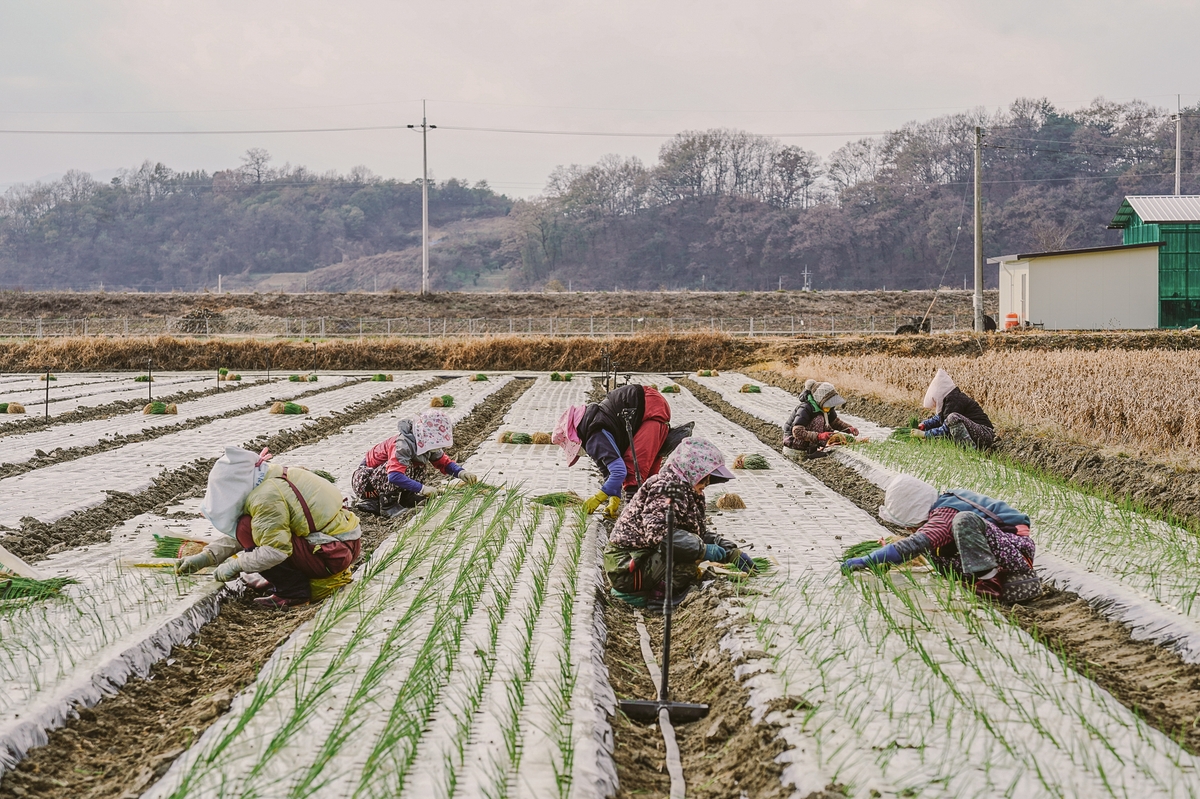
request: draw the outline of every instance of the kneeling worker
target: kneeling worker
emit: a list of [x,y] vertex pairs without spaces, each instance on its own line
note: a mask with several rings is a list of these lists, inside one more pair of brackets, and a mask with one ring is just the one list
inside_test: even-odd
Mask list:
[[341,493],[332,483],[306,469],[266,463],[271,456],[265,449],[259,454],[237,447],[229,447],[211,469],[201,512],[225,538],[206,546],[200,553],[176,561],[176,574],[190,574],[209,566],[217,566],[214,575],[219,582],[229,582],[242,575],[249,586],[271,592],[253,601],[261,605],[281,608],[321,599],[350,581],[350,569],[361,550],[359,518],[344,506]]

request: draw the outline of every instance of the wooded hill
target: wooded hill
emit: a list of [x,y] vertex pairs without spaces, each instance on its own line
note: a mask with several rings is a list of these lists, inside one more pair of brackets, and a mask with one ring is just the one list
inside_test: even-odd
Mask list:
[[[985,254],[992,255],[1119,243],[1119,235],[1105,229],[1123,196],[1173,191],[1174,122],[1166,110],[1137,101],[1117,104],[1099,100],[1077,111],[1058,110],[1046,100],[1018,100],[1003,112],[951,114],[848,144],[826,157],[771,139],[733,130],[685,131],[663,145],[656,164],[610,154],[593,165],[557,168],[539,198],[513,202],[486,187],[450,180],[430,187],[432,225],[445,231],[431,255],[434,289],[539,288],[553,281],[591,290],[679,288],[757,290],[801,287],[806,266],[816,289],[959,287],[972,268],[971,191],[974,126],[987,129],[983,161]],[[156,290],[215,286],[217,274],[241,277],[243,288],[279,274],[312,274],[311,288],[372,288],[371,274],[390,277],[379,287],[415,289],[419,275],[420,184],[380,179],[361,168],[348,175],[314,175],[301,167],[272,170],[265,151],[250,151],[238,169],[183,174],[148,163],[103,185],[75,172],[54,183],[11,189],[0,202],[0,285],[7,287],[131,287]],[[1200,106],[1184,110],[1184,193],[1194,190],[1200,168]]]

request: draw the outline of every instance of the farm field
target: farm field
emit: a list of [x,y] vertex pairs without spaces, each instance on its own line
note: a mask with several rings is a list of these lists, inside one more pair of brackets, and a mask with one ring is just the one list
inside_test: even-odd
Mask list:
[[[60,374],[52,389],[114,410],[32,429],[0,420],[0,543],[46,576],[78,580],[47,600],[0,600],[0,796],[281,797],[321,796],[534,797],[667,796],[671,791],[659,731],[622,717],[616,699],[648,699],[649,680],[630,615],[607,596],[601,562],[607,531],[600,517],[529,501],[548,492],[594,493],[600,480],[586,457],[570,470],[556,445],[500,443],[501,431],[551,432],[560,411],[598,396],[590,374],[553,382],[545,372],[489,372],[485,382],[453,371],[395,372],[390,383],[363,373],[322,371],[314,383],[250,373],[236,390],[183,396],[193,388],[212,389],[212,373],[171,373],[153,384],[155,396],[181,393],[176,416],[146,416],[122,402],[147,388],[130,374]],[[1069,594],[1144,647],[1176,660],[1181,683],[1200,665],[1200,607],[1192,574],[1200,554],[1195,534],[1118,503],[973,453],[891,440],[888,419],[851,419],[871,441],[809,466],[782,457],[769,432],[795,407],[796,396],[740,372],[717,375],[634,373],[633,382],[682,387],[667,397],[675,424],[690,421],[727,456],[761,454],[769,469],[740,469],[726,489],[742,496],[746,509],[709,511],[712,529],[771,562],[770,570],[734,584],[718,579],[683,603],[672,658],[673,699],[712,704],[710,718],[677,729],[687,795],[709,797],[1200,796],[1196,735],[1143,708],[1007,612],[924,568],[844,576],[838,568],[846,546],[888,535],[867,501],[897,472],[1007,498],[1033,516],[1039,570],[1054,592]],[[256,653],[251,678],[215,697],[203,687],[182,706],[214,706],[177,746],[97,745],[110,705],[157,681],[228,614],[243,613],[236,585],[135,565],[153,560],[154,534],[211,540],[218,535],[198,513],[206,472],[225,444],[270,448],[278,462],[328,471],[348,497],[352,471],[367,448],[442,395],[451,395],[457,459],[483,482],[459,485],[396,519],[363,523],[371,542],[350,585],[318,605],[273,612],[280,628]],[[0,377],[0,391],[38,393],[37,375]],[[269,414],[274,401],[303,402],[307,414]],[[662,658],[657,622],[647,612],[651,658]]]

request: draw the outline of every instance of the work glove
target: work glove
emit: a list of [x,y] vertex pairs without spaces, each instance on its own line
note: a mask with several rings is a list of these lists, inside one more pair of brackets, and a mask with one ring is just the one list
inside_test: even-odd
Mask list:
[[440,492],[438,488],[430,485],[423,485],[421,489],[418,493],[419,496],[427,498],[432,498],[437,496]]
[[736,550],[736,557],[732,562],[736,563],[737,568],[744,572],[748,573],[752,571],[756,568],[753,559],[748,555],[740,550]]
[[884,564],[900,564],[905,560],[905,556],[897,546],[893,543],[876,550],[865,557],[853,558],[849,559],[843,563],[842,568],[843,572],[849,572],[872,568]]
[[472,485],[478,483],[480,479],[477,475],[471,473],[464,470],[457,475],[459,480],[468,485]]
[[925,438],[926,435],[925,430],[919,427],[910,431],[910,436],[920,438]]
[[832,432],[824,432],[817,434],[818,442],[822,445],[827,444],[832,435]]
[[859,430],[852,426],[847,425],[847,432],[856,437],[859,435]]
[[604,514],[606,519],[614,520],[618,518],[620,511],[621,498],[617,496],[610,497]]
[[722,563],[726,562],[728,553],[725,549],[715,544],[705,544],[704,560],[714,562]]
[[202,552],[183,558],[177,559],[175,563],[175,574],[180,575],[187,575],[192,574],[202,569],[213,565],[214,561],[213,557],[210,553],[202,551]]
[[217,566],[214,572],[214,579],[218,582],[224,583],[231,581],[241,574],[243,570],[241,565],[236,557],[231,557]]
[[584,502],[583,509],[585,514],[591,514],[596,511],[599,506],[610,500],[609,496],[604,491],[600,491]]

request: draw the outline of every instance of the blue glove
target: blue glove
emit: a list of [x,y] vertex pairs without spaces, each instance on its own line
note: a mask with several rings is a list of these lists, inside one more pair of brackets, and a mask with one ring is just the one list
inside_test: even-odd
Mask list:
[[895,544],[889,544],[863,557],[849,559],[843,563],[842,570],[848,572],[871,568],[883,564],[900,564],[906,559],[904,555]]
[[727,553],[725,549],[715,544],[706,544],[704,559],[707,561],[723,563],[727,557]]
[[737,567],[744,572],[752,572],[755,568],[754,560],[744,552],[739,552],[736,563]]

